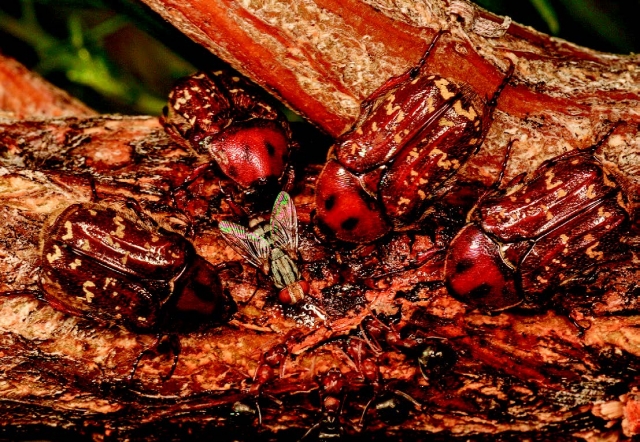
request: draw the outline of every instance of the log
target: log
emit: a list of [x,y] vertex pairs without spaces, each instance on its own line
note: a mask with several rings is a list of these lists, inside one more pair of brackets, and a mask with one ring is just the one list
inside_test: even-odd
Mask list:
[[0,110],[5,113],[9,113],[12,117],[17,119],[39,117],[86,116],[96,115],[95,111],[60,89],[54,86],[13,59],[0,55]]
[[[422,232],[398,233],[377,246],[350,248],[318,240],[311,225],[314,184],[321,166],[312,164],[300,165],[293,194],[300,218],[300,269],[311,287],[306,304],[288,307],[278,304],[274,286],[226,245],[216,227],[218,221],[235,218],[225,196],[224,178],[211,170],[184,189],[178,189],[194,168],[208,160],[171,141],[154,118],[77,115],[55,118],[4,118],[0,120],[0,208],[4,222],[0,227],[0,434],[5,438],[68,437],[121,440],[211,439],[320,439],[340,436],[349,439],[509,440],[623,440],[640,434],[637,374],[640,355],[637,234],[631,239],[632,258],[600,269],[586,285],[564,292],[549,305],[536,311],[512,310],[489,316],[451,297],[441,281],[445,246]],[[508,176],[531,170],[543,160],[565,150],[588,146],[615,121],[624,121],[602,150],[629,182],[630,194],[637,199],[637,59],[599,54],[557,41],[512,24],[507,35],[487,37],[501,21],[478,10],[470,15],[467,3],[418,3],[407,9],[348,1],[308,3],[308,14],[298,14],[297,3],[185,3],[158,3],[167,15],[204,42],[209,28],[227,26],[210,34],[226,44],[219,54],[246,52],[245,71],[331,134],[340,133],[354,121],[360,101],[375,87],[415,63],[436,29],[446,23],[454,29],[432,59],[454,54],[450,64],[437,60],[433,68],[449,77],[469,80],[482,93],[490,94],[502,77],[506,59],[516,53],[517,79],[506,89],[486,144],[461,175],[463,180],[490,183],[502,159],[501,151],[513,135],[518,137]],[[230,323],[194,331],[163,331],[179,339],[182,351],[160,349],[157,336],[62,313],[43,301],[38,284],[41,228],[49,217],[74,202],[132,201],[159,225],[190,238],[199,254],[213,264],[237,262],[243,271],[226,277],[223,284],[237,302],[238,311]],[[302,87],[286,73],[286,56],[265,56],[262,40],[283,44],[295,56],[314,33],[296,33],[302,40],[290,39],[290,28],[266,7],[280,8],[283,18],[296,19],[307,30],[326,25],[316,35],[334,35],[336,44],[346,41],[366,52],[366,57],[351,57],[354,75],[345,75],[346,67],[319,56],[293,61],[325,72],[306,76],[324,87]],[[239,39],[242,20],[260,24],[260,32]],[[278,24],[270,28],[247,12],[249,6]],[[285,69],[274,83],[267,83],[267,70]],[[338,55],[342,50],[319,45],[318,53]],[[265,354],[285,355],[276,365]],[[330,26],[353,31],[350,38]],[[369,58],[388,61],[370,67]]]
[[148,5],[181,31],[274,94],[310,120],[335,136],[349,128],[358,115],[360,102],[386,80],[416,65],[437,30],[448,29],[452,35],[440,43],[428,63],[428,72],[467,82],[481,94],[490,94],[500,81],[509,59],[517,65],[515,87],[508,89],[499,107],[509,114],[520,117],[539,115],[545,111],[563,116],[568,124],[572,117],[591,118],[591,123],[608,115],[601,106],[591,109],[594,102],[613,106],[623,119],[634,113],[612,104],[618,99],[638,100],[638,56],[617,56],[595,52],[543,34],[485,11],[465,1],[425,1],[405,0],[396,2],[351,0],[344,1],[316,0],[302,3],[291,0],[278,2],[258,1],[253,2],[145,0]]
[[[637,433],[635,376],[640,355],[637,262],[618,264],[600,273],[589,292],[570,293],[553,308],[535,312],[511,311],[491,316],[472,310],[449,296],[442,284],[442,250],[425,235],[398,235],[377,251],[333,248],[318,242],[309,225],[313,183],[320,169],[310,164],[294,194],[301,221],[301,269],[311,286],[310,301],[325,312],[326,319],[310,309],[280,306],[272,289],[222,241],[214,222],[231,217],[216,177],[202,177],[185,192],[173,192],[200,159],[169,140],[153,118],[104,116],[87,119],[3,120],[0,125],[5,164],[0,173],[0,203],[6,223],[0,228],[3,275],[0,300],[1,372],[0,414],[5,416],[2,432],[9,436],[39,434],[53,428],[62,433],[120,440],[160,440],[183,437],[206,438],[214,432],[223,440],[262,438],[288,439],[332,434],[367,440],[380,437],[453,439],[522,437],[563,439],[631,436]],[[73,202],[94,201],[96,197],[105,202],[112,198],[136,200],[149,216],[171,229],[190,236],[199,253],[214,264],[236,260],[245,270],[224,283],[238,304],[238,312],[230,324],[177,335],[182,347],[172,377],[163,379],[172,368],[173,354],[152,352],[156,336],[63,314],[42,300],[38,290],[39,234],[47,217]],[[325,410],[323,380],[332,369],[339,369],[346,382],[339,393],[333,393],[343,405],[337,418]],[[269,374],[259,382],[255,372],[265,369],[264,353],[279,346],[288,350],[280,367],[265,366]],[[378,374],[376,380],[366,376],[365,361],[373,362]],[[429,349],[437,349],[444,357],[424,358]],[[19,133],[29,142],[11,144]],[[120,150],[111,161],[96,161]]]

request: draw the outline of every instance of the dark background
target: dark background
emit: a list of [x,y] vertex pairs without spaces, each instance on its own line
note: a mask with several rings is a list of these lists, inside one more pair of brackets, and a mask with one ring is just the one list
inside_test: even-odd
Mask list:
[[[15,58],[100,112],[114,112],[130,114],[158,114],[161,110],[170,87],[175,80],[198,69],[214,68],[223,64],[182,35],[144,5],[134,0],[1,0],[0,5],[0,52]],[[640,14],[640,0],[477,0],[478,4],[498,14],[511,16],[515,21],[593,49],[624,54],[640,50],[640,27],[636,23]],[[296,115],[289,114],[293,121]]]

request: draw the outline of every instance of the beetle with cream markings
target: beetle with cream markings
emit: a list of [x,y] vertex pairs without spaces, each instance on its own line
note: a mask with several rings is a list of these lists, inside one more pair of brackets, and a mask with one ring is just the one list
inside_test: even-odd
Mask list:
[[517,176],[503,191],[496,191],[482,199],[470,216],[470,221],[456,236],[450,244],[445,262],[445,278],[450,293],[471,305],[486,310],[502,310],[519,304],[524,301],[536,305],[542,304],[550,291],[569,284],[578,277],[591,271],[604,264],[627,257],[623,240],[630,225],[632,214],[625,187],[612,171],[594,155],[594,149],[573,151],[544,162],[527,180]]
[[175,321],[192,322],[204,325],[226,322],[236,310],[235,302],[222,286],[219,275],[224,266],[214,266],[197,254],[192,244],[181,235],[163,229],[138,217],[131,211],[117,209],[107,204],[72,204],[44,226],[41,243],[41,268],[40,285],[46,300],[56,309],[78,316],[91,318],[103,322],[119,323],[132,330],[143,331],[161,328],[169,321],[175,326]]
[[438,33],[419,64],[404,74],[388,81],[364,101],[359,119],[350,131],[337,140],[316,185],[316,221],[320,231],[340,240],[355,243],[366,243],[376,240],[392,230],[403,230],[412,227],[424,217],[430,205],[446,191],[446,184],[481,145],[491,125],[493,112],[500,94],[513,74],[513,64],[490,100],[484,100],[468,85],[435,75],[420,74],[429,54],[442,34]]
[[200,154],[208,155],[213,161],[196,169],[186,181],[185,185],[190,183],[204,170],[215,164],[221,172],[234,183],[233,195],[242,204],[257,204],[272,197],[292,180],[293,174],[289,161],[292,150],[296,147],[286,118],[277,108],[276,104],[270,100],[257,88],[244,79],[225,71],[200,72],[179,81],[170,93],[168,103],[160,120],[166,132],[180,143]]

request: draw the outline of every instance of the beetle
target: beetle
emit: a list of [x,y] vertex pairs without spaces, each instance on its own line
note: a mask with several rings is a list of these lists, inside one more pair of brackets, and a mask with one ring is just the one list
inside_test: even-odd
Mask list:
[[449,246],[445,260],[445,281],[450,294],[473,306],[496,312],[525,302],[533,306],[542,304],[553,289],[570,284],[577,276],[593,270],[602,264],[622,259],[627,255],[622,239],[630,226],[632,215],[626,190],[622,182],[609,167],[596,156],[596,150],[614,129],[590,149],[571,151],[546,161],[527,179],[522,175],[513,179],[504,190],[496,190],[481,199],[470,215],[468,224],[458,232]]
[[404,230],[412,227],[424,216],[430,204],[445,192],[448,181],[481,145],[491,125],[498,98],[512,76],[515,67],[511,64],[503,80],[490,99],[484,100],[468,85],[435,75],[423,75],[422,71],[429,55],[443,32],[438,32],[417,66],[386,82],[363,102],[360,115],[353,127],[335,142],[316,184],[316,223],[320,234],[353,243],[368,243],[380,238],[392,230]]
[[295,305],[304,299],[309,290],[309,283],[302,278],[296,263],[298,254],[298,225],[296,209],[291,198],[288,193],[282,191],[278,195],[273,206],[271,217],[269,223],[260,217],[251,220],[249,228],[229,221],[221,221],[218,228],[231,247],[253,265],[271,278],[278,291],[278,298],[284,305]]
[[40,247],[41,267],[39,283],[45,299],[54,308],[76,316],[87,317],[103,322],[115,322],[135,331],[149,331],[158,329],[170,322],[173,326],[184,323],[210,324],[226,322],[236,310],[236,303],[222,286],[219,273],[226,265],[214,266],[197,254],[192,244],[181,235],[165,230],[138,216],[132,211],[102,203],[72,204],[49,220],[43,228]]
[[208,155],[214,161],[196,168],[181,187],[188,185],[204,170],[216,164],[219,170],[234,183],[237,197],[241,198],[243,203],[258,204],[276,194],[278,190],[293,180],[293,171],[289,163],[290,156],[296,145],[293,141],[290,127],[284,115],[259,89],[244,79],[227,71],[197,73],[178,81],[170,93],[168,105],[164,109],[160,121],[167,133],[175,140],[198,153]]

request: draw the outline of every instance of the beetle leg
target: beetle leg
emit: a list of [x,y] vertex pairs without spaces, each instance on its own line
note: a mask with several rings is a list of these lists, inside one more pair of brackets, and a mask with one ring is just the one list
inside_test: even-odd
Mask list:
[[305,433],[299,440],[299,442],[303,441],[304,440],[315,430],[321,425],[322,421],[316,423],[308,429]]
[[207,162],[196,167],[187,177],[180,185],[173,189],[173,192],[177,192],[181,190],[185,190],[194,182],[206,171],[211,167],[212,167],[211,163]]
[[515,64],[508,58],[509,66],[505,75],[502,81],[491,97],[487,103],[491,110],[491,116],[495,107],[496,109],[498,99],[501,94],[512,78],[514,74],[515,68]]
[[505,154],[499,175],[495,182],[494,182],[492,186],[492,190],[498,190],[502,186],[502,182],[509,162],[512,150],[512,147],[516,140],[515,139],[511,139],[508,144],[506,148]]
[[242,265],[234,260],[229,262],[224,262],[214,265],[215,270],[218,272],[231,272],[233,276],[237,276],[242,273],[243,269]]
[[225,183],[221,180],[219,182],[220,190],[223,195],[226,202],[230,208],[232,213],[238,217],[243,218],[250,218],[250,216],[246,209],[240,206],[234,201],[234,197],[232,192],[228,191],[225,187]]
[[156,343],[156,348],[160,354],[170,351],[173,353],[173,358],[172,365],[167,375],[161,375],[161,379],[164,381],[169,380],[173,375],[177,367],[178,360],[182,349],[181,344],[179,337],[175,334],[170,334],[166,335],[158,336],[158,339]]
[[282,191],[289,193],[290,191],[293,187],[295,179],[295,173],[294,168],[290,165],[289,164],[283,174],[283,178]]
[[605,134],[600,137],[597,141],[591,148],[591,149],[594,153],[595,154],[610,137],[612,134],[622,123],[621,121],[616,121],[618,122],[613,123],[611,127],[609,128]]
[[31,295],[32,296],[39,300],[45,301],[44,296],[41,291],[37,290],[32,290],[24,289],[22,290],[16,290],[4,291],[0,292],[0,297],[9,296]]
[[[473,219],[473,215],[477,208],[481,206],[485,199],[489,196],[495,194],[503,185],[503,180],[511,155],[513,145],[517,139],[511,139],[506,148],[505,154],[498,177],[488,189],[479,197],[477,201],[468,212],[466,218],[466,223],[470,223]],[[515,184],[516,180],[522,180],[527,174],[523,173],[511,180],[508,184],[508,186]]]
[[93,176],[89,176],[89,181],[92,197],[92,202],[99,202],[101,199],[98,194],[97,188],[95,180]]
[[139,201],[131,197],[127,197],[124,203],[125,207],[131,211],[135,216],[148,226],[150,226],[155,229],[159,229],[160,227],[157,221],[146,212],[143,209]]
[[152,346],[142,351],[137,357],[127,378],[127,382],[132,382],[141,360],[148,355],[159,355],[167,353],[169,351],[173,351],[172,365],[167,375],[160,375],[161,381],[166,381],[170,379],[175,371],[181,350],[181,344],[178,336],[174,334],[158,334],[156,340]]
[[[489,110],[486,119],[490,123],[493,119],[493,114],[497,106],[498,99],[501,94],[510,81],[514,74],[515,66],[511,60],[509,60],[510,65],[505,76],[500,84],[492,96],[487,102],[487,106]],[[486,130],[476,147],[473,154],[476,154],[480,149],[483,144],[487,134],[489,133]]]

